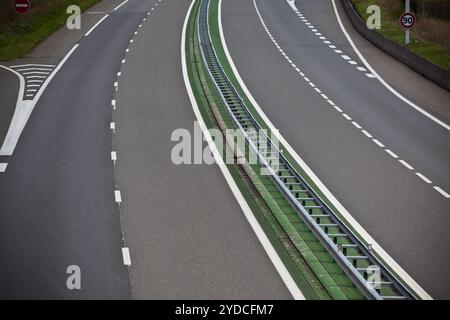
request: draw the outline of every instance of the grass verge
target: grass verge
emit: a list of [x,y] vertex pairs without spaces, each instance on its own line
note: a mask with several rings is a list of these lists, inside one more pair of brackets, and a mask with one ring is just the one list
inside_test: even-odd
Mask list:
[[0,21],[0,61],[4,61],[22,57],[29,52],[52,33],[64,25],[68,16],[66,10],[69,5],[78,5],[82,12],[102,0],[47,0],[45,1],[33,1],[31,9],[28,13],[21,15],[15,13],[12,8],[9,2],[1,5],[2,13]]
[[[425,19],[421,21],[420,17],[419,17],[417,26],[411,31],[411,42],[406,47],[413,52],[446,70],[450,70],[450,50],[436,43],[425,40],[426,36],[426,33],[431,33],[431,29],[427,30],[429,24]],[[381,22],[381,30],[376,30],[388,38],[404,46],[404,30],[399,26],[398,19],[400,12],[393,7],[387,7],[385,4],[378,0],[352,0],[353,3],[358,13],[365,22],[369,15],[366,11],[369,5],[376,5],[380,6],[382,11]],[[445,34],[445,30],[440,30],[441,34]],[[448,31],[446,37],[449,37]],[[442,23],[446,23],[444,20]]]

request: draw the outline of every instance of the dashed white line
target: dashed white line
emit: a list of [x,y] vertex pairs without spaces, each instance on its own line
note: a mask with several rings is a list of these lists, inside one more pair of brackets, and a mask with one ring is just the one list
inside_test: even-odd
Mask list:
[[116,160],[117,162],[117,152],[116,151],[112,151],[111,154],[111,160],[115,162]]
[[345,113],[342,114],[342,115],[345,119],[350,120],[352,120],[352,118],[348,115]]
[[112,100],[111,103],[112,107],[113,105],[113,110],[116,110],[116,100]]
[[386,152],[395,159],[398,159],[399,157],[399,156],[389,149],[385,149]]
[[382,144],[379,140],[375,139],[373,139],[371,140],[381,148],[385,148],[384,144]]
[[114,192],[115,198],[115,202],[120,204],[121,202],[122,204],[122,200],[121,191],[117,190]]
[[414,168],[408,163],[404,160],[400,160],[398,161],[408,169],[410,170],[414,170]]
[[450,194],[449,194],[443,190],[443,189],[438,186],[433,186],[433,188],[446,198],[448,199],[450,198]]
[[353,121],[352,120],[352,124],[358,129],[361,129],[362,128],[357,122]]
[[128,247],[124,247],[122,248],[123,264],[127,266],[131,266],[131,262],[130,251]]
[[6,171],[8,164],[9,163],[0,163],[0,173],[2,173],[6,172]]
[[116,127],[116,126],[115,122],[111,122],[110,125],[110,129],[114,131],[115,131]]
[[433,182],[430,180],[422,174],[418,172],[414,173],[425,182],[428,184],[430,184]]

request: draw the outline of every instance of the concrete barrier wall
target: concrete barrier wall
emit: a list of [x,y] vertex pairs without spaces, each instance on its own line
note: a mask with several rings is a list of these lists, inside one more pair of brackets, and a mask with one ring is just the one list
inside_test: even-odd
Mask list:
[[355,29],[363,35],[367,39],[387,53],[394,57],[412,69],[446,89],[450,91],[450,72],[434,64],[412,52],[403,46],[387,38],[377,31],[368,29],[364,20],[359,15],[350,0],[341,0],[342,5]]

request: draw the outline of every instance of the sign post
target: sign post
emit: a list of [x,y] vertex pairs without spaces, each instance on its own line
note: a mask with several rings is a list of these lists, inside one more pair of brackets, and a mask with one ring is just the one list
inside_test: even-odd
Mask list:
[[399,22],[401,26],[405,29],[405,45],[409,44],[410,42],[410,29],[415,26],[416,20],[416,16],[412,13],[410,11],[410,0],[405,0],[405,11],[400,17]]

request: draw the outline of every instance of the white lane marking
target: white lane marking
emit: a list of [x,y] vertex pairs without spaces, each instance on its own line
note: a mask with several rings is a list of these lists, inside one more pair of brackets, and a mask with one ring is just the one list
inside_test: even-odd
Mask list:
[[[336,5],[335,0],[332,0],[332,3],[334,10],[339,26],[355,52],[366,67],[387,89],[404,102],[430,119],[441,126],[450,131],[450,126],[445,123],[432,115],[426,111],[421,107],[415,104],[402,95],[393,88],[374,70],[361,53],[354,43],[349,34],[345,28],[342,22]],[[422,288],[417,287],[420,293],[424,297],[431,298]]]
[[333,51],[338,54],[342,54],[344,52],[341,50],[340,50],[337,49]]
[[323,99],[328,100],[329,99],[327,95],[326,97],[326,95],[322,93],[323,94],[319,94],[321,95]]
[[86,37],[90,35],[92,31],[106,19],[109,15],[108,13],[107,15],[106,15],[102,18],[92,27],[91,28],[84,36]]
[[[430,295],[388,254],[375,240],[354,218],[347,210],[334,196],[322,182],[306,164],[295,151],[287,142],[276,129],[249,91],[242,79],[230,55],[225,41],[222,40],[225,52],[235,76],[243,90],[263,120],[294,159],[303,169],[325,196],[341,214],[344,221],[353,227],[357,234],[367,243],[371,244],[373,252],[377,254],[379,258],[383,260],[397,275],[423,299],[432,299]],[[264,22],[255,0],[253,0],[254,7],[261,22]]]
[[347,55],[341,55],[342,58],[346,60],[350,60],[351,58]]
[[348,61],[351,65],[355,65],[359,64],[355,61],[352,60]]
[[45,81],[41,79],[37,79],[35,80],[27,80],[28,83],[41,83]]
[[128,247],[124,247],[122,248],[123,264],[127,266],[131,266],[131,262],[130,251]]
[[118,87],[118,82],[114,82],[114,87],[118,88],[116,87]]
[[398,161],[408,169],[410,170],[414,170],[414,168],[408,163],[404,160],[400,160]]
[[[264,231],[262,229],[235,182],[228,169],[223,161],[218,160],[219,167],[235,197],[244,213],[245,216],[255,233],[267,254],[278,272],[283,281],[294,298],[298,300],[305,300],[304,296],[281,260]],[[221,155],[212,139],[210,134],[202,117],[189,80],[189,76],[187,71],[185,46],[186,38],[187,23],[194,4],[194,0],[192,0],[183,25],[181,41],[181,54],[183,78],[191,104],[199,124],[203,131],[210,148],[213,152],[216,159],[221,159]],[[221,15],[222,4],[222,0],[219,0],[219,10],[218,14],[219,24],[219,30],[224,49],[229,58],[229,53],[224,39]],[[230,60],[233,67],[234,65]]]
[[132,39],[128,42],[133,43],[135,41]]
[[384,144],[382,144],[379,140],[375,139],[373,139],[371,140],[381,148],[385,148]]
[[430,180],[422,174],[418,172],[414,173],[425,182],[428,184],[430,184],[433,182]]
[[112,151],[111,154],[111,160],[115,162],[117,161],[117,153],[116,151]]
[[116,126],[115,122],[111,122],[110,125],[110,129],[114,131],[115,131],[116,127]]
[[[66,55],[54,70],[47,78],[37,93],[33,100],[24,100],[22,99],[25,89],[25,80],[22,75],[13,70],[14,73],[19,76],[20,82],[19,94],[14,114],[9,127],[7,135],[0,150],[0,155],[12,155],[22,132],[37,102],[44,91],[53,78],[77,48],[79,44],[75,44],[71,50]],[[1,66],[2,67],[8,70],[12,70]]]
[[2,173],[6,172],[6,171],[8,164],[9,163],[0,163],[0,173]]
[[358,70],[364,72],[368,70],[363,67],[359,66],[357,68]]
[[336,105],[335,104],[332,100],[328,99],[329,100],[325,100],[332,106]]
[[44,68],[38,67],[35,67],[31,68],[24,68],[16,69],[16,71],[24,72],[25,71],[46,71],[50,72],[54,69],[52,68]]
[[350,120],[352,120],[352,118],[345,113],[342,114],[342,115],[345,119]]
[[129,1],[127,0],[124,1],[113,9],[113,11],[116,11],[117,10],[126,3]]
[[46,71],[31,71],[27,72],[22,72],[23,75],[37,74],[46,75],[50,74],[50,72]]
[[31,67],[55,67],[55,65],[43,64],[23,64],[21,65],[17,65],[9,66],[9,68],[14,68]]
[[365,130],[362,130],[362,133],[367,136],[367,137],[371,139],[372,138],[374,137],[370,134],[370,133]]
[[120,62],[123,64],[127,61],[124,59]]
[[119,78],[121,76],[121,72],[118,72],[117,75]]
[[446,198],[448,199],[450,198],[450,194],[449,194],[443,190],[443,189],[438,186],[434,186],[433,188]]
[[117,190],[114,193],[115,198],[115,202],[120,204],[121,202],[122,204],[122,198],[121,191]]
[[386,152],[395,159],[398,159],[399,157],[399,156],[389,149],[385,149]]
[[44,79],[48,77],[44,76],[36,75],[34,76],[27,76],[24,78],[29,79]]
[[377,77],[373,74],[371,73],[370,73],[366,73],[366,75],[368,78],[372,78],[373,79]]
[[314,88],[316,92],[320,94],[322,91],[318,88],[316,87]]
[[352,120],[352,124],[358,129],[362,129],[362,128],[357,122],[353,121]]
[[111,103],[112,107],[113,105],[113,110],[116,110],[116,100],[112,100]]
[[342,109],[335,105],[333,106],[338,112],[342,113],[344,111]]

